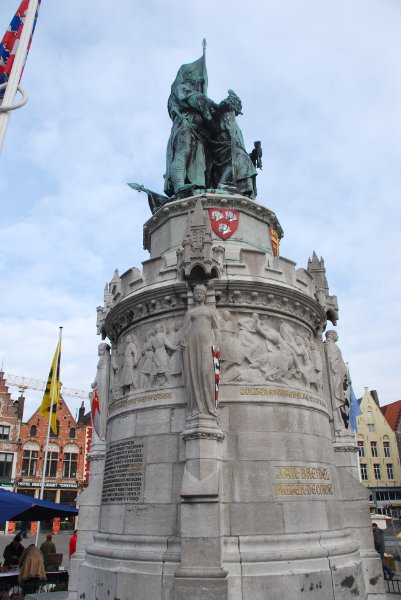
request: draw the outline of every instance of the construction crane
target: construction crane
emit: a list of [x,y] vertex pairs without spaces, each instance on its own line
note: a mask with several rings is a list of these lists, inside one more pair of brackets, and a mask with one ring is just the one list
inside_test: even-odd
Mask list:
[[[22,394],[26,389],[38,390],[39,391],[44,391],[46,387],[47,382],[25,377],[5,373],[4,378],[8,386],[18,387]],[[61,386],[60,395],[65,396],[73,397],[79,399],[87,400],[89,392],[68,388],[63,385]]]

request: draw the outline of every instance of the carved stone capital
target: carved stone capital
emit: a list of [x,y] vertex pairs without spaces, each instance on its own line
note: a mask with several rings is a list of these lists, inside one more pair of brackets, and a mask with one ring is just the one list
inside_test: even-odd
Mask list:
[[186,426],[184,430],[181,434],[182,439],[185,441],[196,439],[205,439],[216,440],[221,443],[224,439],[225,435],[219,427],[217,419],[209,415],[202,415],[204,414],[193,417],[188,416],[186,420]]
[[204,439],[215,440],[221,443],[225,438],[225,434],[221,431],[211,431],[203,430],[197,429],[199,430],[187,430],[181,433],[181,438],[185,441],[196,439]]
[[357,453],[359,450],[358,446],[354,442],[350,442],[348,443],[344,441],[345,442],[336,442],[333,444],[334,452],[346,452]]

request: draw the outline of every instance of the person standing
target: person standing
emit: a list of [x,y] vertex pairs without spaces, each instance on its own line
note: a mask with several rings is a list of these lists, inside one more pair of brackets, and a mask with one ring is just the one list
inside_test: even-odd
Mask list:
[[46,541],[43,542],[40,547],[40,552],[41,550],[44,560],[45,568],[47,571],[48,563],[48,558],[49,554],[53,554],[56,553],[56,547],[53,541],[52,540],[52,536],[49,532],[46,537]]
[[69,542],[69,557],[71,560],[71,558],[76,551],[77,539],[77,530],[74,530],[73,534],[70,539]]
[[28,536],[28,534],[30,526],[30,521],[23,520],[21,526],[21,533],[22,537],[26,539]]
[[20,558],[24,551],[24,547],[21,543],[22,538],[21,534],[17,534],[13,539],[13,541],[5,547],[3,555],[4,559],[4,567],[16,567],[18,564]]
[[383,571],[386,579],[386,574],[388,579],[392,580],[394,576],[394,572],[385,564],[384,559],[385,546],[384,535],[383,531],[378,527],[377,523],[373,523],[372,528],[374,541],[374,545],[376,550],[379,554],[382,562]]

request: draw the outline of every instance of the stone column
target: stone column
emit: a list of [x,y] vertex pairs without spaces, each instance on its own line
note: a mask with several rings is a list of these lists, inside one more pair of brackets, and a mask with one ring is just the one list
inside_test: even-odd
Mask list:
[[181,494],[181,565],[175,574],[175,600],[185,600],[189,597],[193,600],[223,600],[227,598],[227,571],[222,568],[222,540],[221,505],[219,501],[221,444],[225,436],[212,416],[202,415],[195,418],[187,418],[187,427],[181,435],[185,442],[185,466],[182,483]]
[[89,485],[79,496],[77,502],[79,506],[78,534],[77,539],[77,549],[70,561],[69,580],[69,600],[76,600],[79,578],[79,569],[85,558],[85,551],[87,546],[93,542],[93,534],[98,531],[99,524],[100,507],[103,479],[106,449],[106,442],[98,437],[94,429],[93,430],[92,446],[89,454],[90,466],[90,474]]

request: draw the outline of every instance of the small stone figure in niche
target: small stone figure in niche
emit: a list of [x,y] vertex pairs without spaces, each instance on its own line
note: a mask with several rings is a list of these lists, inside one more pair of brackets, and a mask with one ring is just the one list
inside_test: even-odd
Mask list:
[[159,387],[167,382],[167,376],[166,374],[169,361],[169,357],[166,350],[168,343],[165,333],[163,324],[159,323],[156,327],[156,331],[152,339],[154,351],[154,385]]
[[136,345],[134,335],[130,334],[126,336],[126,344],[124,353],[124,357],[121,375],[121,386],[123,390],[123,393],[128,393],[131,387],[136,387],[137,383],[137,366],[140,358],[140,354]]
[[143,352],[145,360],[142,366],[141,372],[141,376],[140,385],[141,389],[149,389],[153,384],[156,371],[154,356],[153,338],[154,330],[152,330],[147,334],[145,336],[143,346]]
[[91,385],[92,389],[97,388],[97,392],[99,400],[99,407],[100,411],[98,432],[99,438],[104,439],[106,432],[106,426],[108,413],[110,384],[110,363],[111,359],[110,354],[110,346],[106,343],[101,343],[98,347],[99,360],[98,360],[96,376],[94,381]]
[[215,311],[206,305],[207,289],[203,284],[197,284],[193,290],[194,307],[187,312],[184,322],[181,344],[183,351],[183,371],[184,381],[187,393],[188,409],[189,414],[193,417],[204,414],[217,415],[215,400],[215,380],[212,351],[212,345],[219,347],[219,327]]
[[170,361],[168,371],[168,375],[169,383],[173,385],[173,384],[177,383],[177,379],[181,376],[182,372],[181,338],[181,325],[178,323],[174,323],[173,329],[167,336],[167,346],[171,353]]
[[311,362],[313,366],[313,371],[310,380],[310,388],[315,387],[317,393],[321,393],[323,386],[322,378],[323,364],[321,355],[317,346],[311,338],[309,345],[309,354]]
[[333,409],[339,412],[344,427],[348,430],[349,420],[349,403],[345,393],[348,385],[347,367],[342,357],[341,349],[337,346],[338,337],[337,332],[333,330],[326,331],[326,339],[324,343],[327,356],[334,404]]

